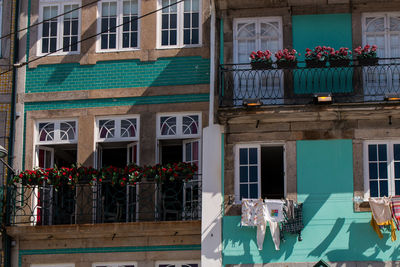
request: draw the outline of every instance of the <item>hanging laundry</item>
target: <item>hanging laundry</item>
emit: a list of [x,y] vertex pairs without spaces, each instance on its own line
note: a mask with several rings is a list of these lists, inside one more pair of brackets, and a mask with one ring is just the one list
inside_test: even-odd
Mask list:
[[396,224],[397,228],[397,230],[400,230],[400,196],[394,196],[391,198],[392,204],[392,215],[393,219]]
[[301,235],[301,231],[302,231],[304,227],[303,223],[302,212],[303,203],[293,203],[293,216],[292,220],[285,212],[284,215],[285,219],[282,224],[282,230],[281,239],[284,240],[284,232],[291,234],[297,234],[298,236],[298,241],[302,241]]
[[266,227],[266,222],[264,208],[264,204],[262,199],[242,199],[242,207],[241,226],[257,226],[257,245],[259,250],[263,250],[263,244],[265,235]]
[[264,209],[266,220],[268,221],[270,229],[272,239],[274,243],[276,251],[277,250],[279,250],[280,244],[280,232],[279,223],[283,221],[284,219],[283,212],[283,208],[284,202],[281,200],[270,200],[268,199],[264,201]]
[[372,216],[371,221],[371,225],[375,232],[378,234],[379,238],[382,238],[383,236],[379,227],[380,226],[390,226],[391,228],[391,240],[394,241],[396,240],[396,234],[395,232],[396,228],[393,222],[392,217],[392,211],[390,206],[391,202],[391,199],[387,197],[383,197],[381,198],[369,198],[369,202],[371,209]]
[[285,219],[294,219],[294,201],[292,200],[285,199],[284,202],[284,215]]

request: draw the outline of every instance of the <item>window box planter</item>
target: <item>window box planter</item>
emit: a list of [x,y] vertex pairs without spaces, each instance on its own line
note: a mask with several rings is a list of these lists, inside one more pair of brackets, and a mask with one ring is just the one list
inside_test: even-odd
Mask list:
[[276,63],[278,68],[281,69],[290,69],[297,68],[297,61],[277,61]]
[[326,66],[326,60],[321,61],[319,60],[306,60],[306,67],[309,68],[322,68]]
[[350,64],[350,59],[340,59],[336,60],[332,60],[328,61],[330,62],[330,67],[348,67]]
[[259,70],[268,69],[272,69],[272,62],[264,61],[254,61],[256,62],[251,62],[251,66],[253,70]]
[[359,59],[358,60],[358,65],[363,66],[369,66],[378,65],[379,58],[361,58]]

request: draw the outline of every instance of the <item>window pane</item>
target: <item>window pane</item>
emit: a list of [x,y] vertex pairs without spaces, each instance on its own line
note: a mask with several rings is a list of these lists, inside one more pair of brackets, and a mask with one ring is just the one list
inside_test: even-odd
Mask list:
[[49,39],[47,38],[43,39],[42,40],[42,53],[46,53],[49,52],[48,49]]
[[129,17],[123,17],[123,25],[122,27],[124,32],[129,31],[130,27],[130,23],[128,23],[130,19]]
[[248,149],[246,148],[241,148],[240,150],[239,148],[240,165],[248,164]]
[[55,52],[57,49],[57,39],[55,38],[51,38],[50,41],[50,52]]
[[168,45],[168,31],[162,31],[162,45]]
[[53,22],[53,20],[50,24],[50,36],[57,36],[57,22]]
[[376,181],[370,181],[370,196],[373,197],[378,197],[378,182]]
[[396,180],[395,183],[395,195],[400,195],[400,180]]
[[394,153],[394,160],[400,160],[400,144],[395,144],[393,145]]
[[192,43],[190,41],[190,30],[186,29],[188,30],[184,30],[184,44],[188,44]]
[[170,14],[170,28],[172,29],[176,29],[177,27],[177,16],[176,14],[172,14],[171,16]]
[[138,38],[137,33],[132,33],[131,38],[131,46],[133,47],[137,47],[138,45],[137,40]]
[[199,44],[199,30],[197,29],[193,29],[192,32],[192,42],[190,43],[195,44]]
[[124,33],[123,36],[123,48],[128,48],[129,46],[129,40],[130,42],[129,38],[129,34],[128,33]]
[[63,50],[64,52],[69,51],[69,50],[70,42],[69,44],[70,38],[68,37],[64,37],[63,40]]
[[101,23],[101,31],[103,32],[107,32],[108,30],[108,26],[109,28],[108,23],[108,19],[106,18],[102,18]]
[[377,161],[377,146],[375,145],[368,145],[369,161]]
[[240,199],[244,198],[248,198],[248,185],[246,184],[241,184],[240,187]]
[[184,16],[184,28],[190,28],[190,13],[185,13]]
[[257,182],[258,180],[258,167],[256,166],[250,166],[250,171],[249,173],[250,179],[249,178],[250,182]]
[[192,13],[192,27],[194,28],[198,28],[199,26],[199,13]]
[[394,168],[395,172],[394,174],[394,178],[400,178],[400,162],[396,162],[394,164]]
[[77,51],[78,49],[78,38],[76,37],[72,37],[71,40],[71,44],[70,51]]
[[387,146],[385,144],[381,144],[378,146],[379,150],[379,160],[382,161],[386,161],[387,159],[387,148],[386,150]]
[[191,1],[192,3],[192,11],[197,12],[195,11],[199,11],[199,0],[193,0]]
[[388,177],[387,168],[387,164],[385,163],[379,163],[379,177],[380,179],[384,178],[382,179],[387,179]]
[[376,179],[378,178],[378,174],[377,165],[376,163],[370,163],[369,166],[369,178],[372,179]]
[[42,32],[42,36],[46,37],[49,36],[50,27],[50,23],[48,22],[44,22],[43,25]]
[[258,149],[256,148],[250,148],[249,151],[249,164],[257,164],[258,162],[257,157],[257,153]]
[[116,32],[116,18],[111,18],[109,21],[110,24],[109,29],[110,32]]
[[176,45],[177,43],[177,35],[176,30],[172,30],[171,32],[170,30],[170,45]]
[[110,37],[109,42],[109,48],[112,49],[116,48],[116,35],[114,34],[110,34],[109,39]]
[[65,35],[69,35],[70,33],[70,23],[72,22],[68,21],[64,21],[64,24],[63,29],[64,27],[63,34]]
[[117,14],[117,4],[116,2],[112,2],[111,1],[110,6],[109,12],[110,16],[116,16]]
[[380,181],[380,197],[387,196],[388,196],[388,182],[387,180],[385,181]]
[[250,184],[250,198],[258,198],[258,185],[256,184]]
[[78,33],[78,22],[79,21],[75,20],[73,21],[72,22],[72,35],[77,35]]
[[248,167],[246,166],[241,166],[240,169],[240,182],[243,183],[248,182]]
[[53,141],[54,139],[54,133],[55,127],[54,123],[39,123],[39,140],[42,141]]
[[108,35],[101,35],[101,49],[107,49],[108,45]]

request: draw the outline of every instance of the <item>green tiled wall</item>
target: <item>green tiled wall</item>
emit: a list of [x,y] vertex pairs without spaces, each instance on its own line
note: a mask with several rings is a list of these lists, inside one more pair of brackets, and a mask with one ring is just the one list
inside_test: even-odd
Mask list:
[[180,251],[201,250],[201,245],[176,245],[172,246],[159,246],[137,247],[119,247],[83,248],[56,249],[48,249],[26,250],[19,250],[19,266],[22,266],[22,256],[28,255],[63,254],[91,253],[107,253],[130,252],[135,252],[158,251]]
[[138,60],[126,60],[99,62],[94,65],[81,65],[77,63],[46,65],[41,65],[36,68],[27,69],[26,80],[26,93],[66,91],[103,89],[140,87],[157,86],[182,85],[197,84],[205,84],[209,83],[209,74],[210,60],[197,57],[185,57],[161,58],[153,62],[142,62]]

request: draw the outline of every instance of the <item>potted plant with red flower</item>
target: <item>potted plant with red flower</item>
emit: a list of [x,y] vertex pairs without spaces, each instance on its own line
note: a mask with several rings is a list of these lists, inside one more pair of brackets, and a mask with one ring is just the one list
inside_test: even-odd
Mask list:
[[325,67],[329,57],[329,55],[334,49],[330,47],[322,46],[317,46],[312,50],[308,48],[307,47],[305,57],[306,67],[309,68],[318,68]]
[[379,59],[377,56],[377,46],[375,45],[370,46],[370,45],[366,44],[363,48],[360,46],[354,49],[354,53],[356,56],[357,61],[358,59],[358,64],[366,66],[367,65],[377,65]]
[[282,50],[278,50],[275,54],[277,67],[280,68],[296,68],[297,66],[297,51],[294,49],[288,50],[290,49],[284,49]]
[[250,57],[252,69],[268,69],[272,68],[272,64],[271,53],[269,50],[263,51],[260,50],[256,52],[253,51],[250,55]]
[[345,67],[349,66],[351,57],[351,51],[348,50],[350,49],[346,47],[342,47],[338,50],[336,50],[330,51],[329,58],[329,62],[331,67]]

